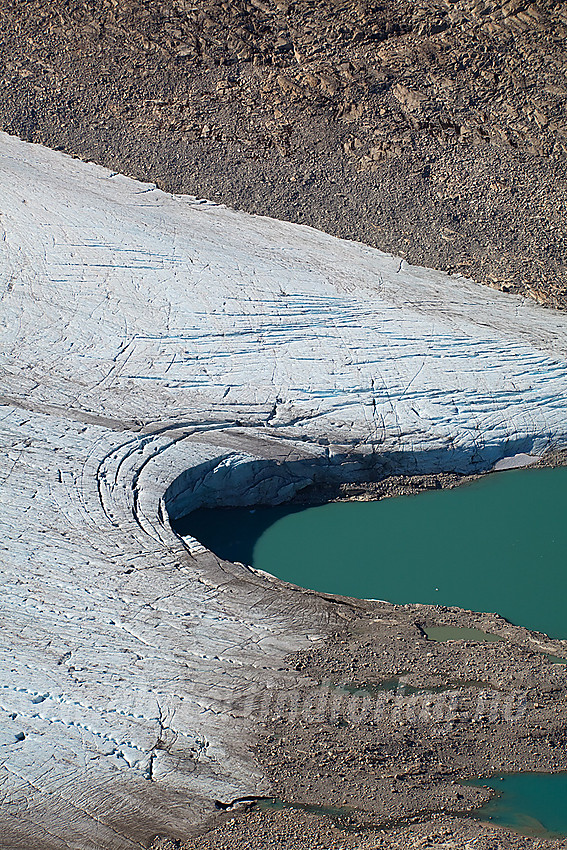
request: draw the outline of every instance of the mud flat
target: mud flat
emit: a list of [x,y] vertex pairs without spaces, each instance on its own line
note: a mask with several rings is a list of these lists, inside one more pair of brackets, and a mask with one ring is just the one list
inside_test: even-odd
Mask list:
[[[0,135],[0,278],[2,297],[2,535],[3,559],[1,845],[12,848],[128,848],[184,841],[234,843],[252,830],[261,847],[294,823],[296,846],[316,847],[319,818],[301,804],[347,809],[350,826],[366,834],[339,840],[415,843],[444,829],[447,843],[461,836],[519,848],[522,841],[459,817],[487,796],[485,790],[454,785],[461,776],[517,769],[565,769],[566,671],[543,654],[565,652],[564,644],[510,625],[497,616],[423,606],[397,606],[308,593],[214,556],[195,540],[186,544],[171,530],[170,521],[202,505],[279,503],[318,483],[352,484],[393,474],[475,473],[519,452],[537,457],[565,446],[567,414],[567,319],[529,303],[297,225],[247,216],[195,198],[170,195],[112,172]],[[362,710],[357,687],[410,671],[423,688],[460,680],[463,686],[436,695],[430,707],[400,693]],[[424,630],[434,626],[467,626],[503,637],[495,643],[433,643]],[[261,796],[302,805],[294,810],[234,813]],[[308,709],[315,694],[322,709]],[[328,693],[344,695],[336,706]]]

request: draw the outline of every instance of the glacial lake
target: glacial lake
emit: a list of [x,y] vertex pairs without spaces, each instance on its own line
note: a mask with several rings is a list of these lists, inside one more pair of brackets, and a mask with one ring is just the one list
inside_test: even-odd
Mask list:
[[[475,611],[496,612],[513,622],[558,638],[567,638],[567,466],[552,469],[516,470],[490,475],[451,490],[428,491],[417,495],[384,499],[377,502],[342,502],[304,509],[293,506],[199,510],[175,523],[178,533],[192,535],[223,558],[251,565],[298,585],[323,592],[402,603],[417,602],[460,607]],[[567,775],[516,774],[477,781],[496,789],[498,795],[476,813],[477,817],[534,835],[567,834]]]
[[177,533],[192,535],[221,557],[250,565],[301,586],[329,593],[401,603],[417,602],[460,607],[475,611],[496,612],[516,624],[560,638],[567,638],[567,467],[499,472],[456,488],[370,502],[341,502],[303,509],[291,506],[198,510],[176,524]]

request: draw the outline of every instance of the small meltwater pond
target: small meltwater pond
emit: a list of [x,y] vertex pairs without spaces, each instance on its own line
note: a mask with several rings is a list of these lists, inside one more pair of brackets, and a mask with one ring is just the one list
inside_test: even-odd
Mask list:
[[[390,498],[375,502],[341,502],[305,509],[287,506],[273,508],[198,510],[176,524],[177,533],[193,535],[222,558],[247,564],[304,587],[330,593],[402,603],[423,603],[460,607],[475,611],[496,612],[514,623],[559,638],[567,638],[567,467],[517,470],[486,476],[456,489],[430,491],[413,496]],[[567,834],[567,775],[525,774],[477,780],[497,790],[498,794],[477,816],[535,835]],[[490,636],[458,634],[442,627],[428,630],[428,638],[442,640],[461,637],[490,640]]]
[[514,829],[525,834],[540,837],[564,837],[567,833],[567,774],[524,773],[526,774],[504,774],[485,779],[461,783],[490,787],[496,791],[497,795],[481,808],[475,815],[478,819]]

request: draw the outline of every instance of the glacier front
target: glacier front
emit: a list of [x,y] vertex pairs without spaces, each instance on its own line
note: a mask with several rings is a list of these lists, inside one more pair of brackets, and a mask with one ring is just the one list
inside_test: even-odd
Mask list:
[[260,683],[280,675],[285,654],[325,635],[331,618],[328,603],[221,560],[195,542],[186,545],[172,530],[168,521],[200,505],[283,501],[318,475],[345,480],[371,472],[481,471],[518,452],[536,456],[567,442],[567,316],[439,272],[408,266],[402,259],[298,225],[243,214],[209,202],[170,193],[0,133],[0,222],[2,505],[2,609],[0,709],[1,836],[4,847],[140,848],[161,831],[182,838],[215,814],[215,803],[265,793],[268,786],[253,759],[254,724],[238,706]]

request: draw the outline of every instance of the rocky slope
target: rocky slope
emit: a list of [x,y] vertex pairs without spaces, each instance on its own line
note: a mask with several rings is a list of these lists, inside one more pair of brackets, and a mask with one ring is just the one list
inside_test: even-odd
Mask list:
[[459,272],[500,289],[529,295],[542,303],[567,307],[565,245],[567,120],[566,51],[567,16],[561,0],[423,0],[419,1],[263,0],[166,0],[91,0],[71,3],[63,0],[5,0],[0,9],[0,128],[141,178],[154,180],[164,189],[218,199],[234,207],[315,226],[335,235],[359,240],[405,257],[409,262]]

